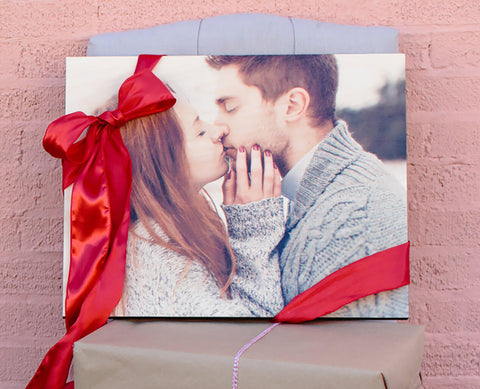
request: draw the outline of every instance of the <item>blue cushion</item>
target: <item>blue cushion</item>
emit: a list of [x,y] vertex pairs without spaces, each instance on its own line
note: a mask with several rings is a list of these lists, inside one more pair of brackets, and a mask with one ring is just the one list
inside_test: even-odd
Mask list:
[[398,53],[398,30],[388,27],[370,27],[341,25],[310,20],[252,13],[217,16],[200,20],[179,22],[157,26],[152,28],[102,34],[94,36],[90,39],[87,51],[88,56],[125,56],[143,54],[186,55],[209,54],[288,54],[355,53]]

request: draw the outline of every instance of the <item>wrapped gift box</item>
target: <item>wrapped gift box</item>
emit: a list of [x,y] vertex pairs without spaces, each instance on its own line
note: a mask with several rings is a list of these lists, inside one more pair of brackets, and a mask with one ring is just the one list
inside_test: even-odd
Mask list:
[[[420,368],[423,355],[424,330],[422,326],[383,321],[349,320],[324,320],[301,324],[281,324],[247,350],[240,359],[238,381],[238,388],[344,388],[393,389],[417,388],[421,386]],[[232,367],[235,354],[247,342],[272,324],[266,321],[177,321],[171,320],[139,322],[116,320],[74,344],[74,372],[76,389],[125,388],[212,388],[229,388],[232,384]]]

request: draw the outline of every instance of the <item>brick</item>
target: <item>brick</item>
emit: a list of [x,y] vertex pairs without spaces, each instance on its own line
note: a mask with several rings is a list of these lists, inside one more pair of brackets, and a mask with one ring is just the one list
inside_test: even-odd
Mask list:
[[468,120],[463,120],[449,117],[447,118],[442,118],[438,123],[434,118],[428,119],[428,122],[407,122],[407,149],[408,161],[410,165],[415,164],[425,164],[430,161],[434,162],[472,164],[478,164],[480,159],[480,154],[477,152],[480,147],[480,123]]
[[65,86],[52,86],[50,87],[34,87],[22,89],[0,89],[0,119],[6,119],[23,121],[38,120],[52,121],[64,114],[64,104]]
[[48,350],[48,347],[25,347],[0,347],[0,359],[2,362],[0,365],[0,381],[10,381],[22,379],[25,380],[23,388],[32,377],[41,361]]
[[19,77],[26,78],[65,78],[65,57],[86,56],[87,40],[80,41],[70,41],[38,42],[27,41],[22,43],[17,70]]
[[63,269],[63,255],[60,251],[59,253],[24,253],[20,254],[16,253],[0,253],[0,295],[22,295],[26,294],[35,295],[56,295],[61,296]]
[[409,287],[409,318],[408,322],[412,324],[424,325],[427,321],[427,310],[425,301],[417,296],[415,289],[411,284]]
[[179,7],[171,7],[164,2],[160,2],[155,0],[145,0],[140,8],[135,0],[122,0],[122,7],[118,7],[118,3],[114,0],[105,0],[98,3],[98,9],[97,13],[98,21],[97,29],[98,33],[151,27],[163,24],[186,20],[192,20],[225,14],[241,12],[252,12],[269,13],[275,6],[275,0],[270,0],[260,3],[250,0],[246,0],[242,2],[231,0],[225,0],[221,2],[213,0],[205,0],[189,1]]
[[20,57],[20,49],[18,41],[9,39],[0,39],[0,69],[2,69],[2,75],[12,77],[16,73],[18,60]]
[[480,31],[450,31],[448,32],[432,34],[432,42],[430,50],[430,55],[432,66],[436,68],[469,69],[478,69],[478,64],[480,61]]
[[22,142],[23,130],[21,125],[15,124],[11,124],[7,122],[0,122],[0,172],[7,169],[11,169],[19,166],[22,158]]
[[[335,22],[340,23],[363,25],[384,25],[407,26],[430,25],[434,24],[447,25],[457,22],[466,24],[470,23],[475,24],[475,17],[477,10],[474,4],[463,1],[441,0],[428,0],[421,3],[412,0],[402,1],[391,0],[381,1],[373,1],[365,3],[359,3],[352,0],[345,2],[338,2],[338,8],[335,17]],[[333,7],[332,2],[324,0],[320,6],[319,6],[316,19],[323,20],[321,11]],[[305,15],[306,18],[316,18],[313,16]]]
[[44,173],[40,172],[36,174],[37,180],[27,185],[27,189],[33,187],[35,190],[29,193],[33,193],[34,207],[46,210],[54,210],[49,214],[59,216],[63,215],[63,208],[64,202],[63,198],[61,166],[59,164],[56,168]]
[[[61,186],[61,169],[57,168],[50,171],[37,172],[21,171],[19,169],[11,171],[0,171],[0,181],[2,184],[0,187],[0,209],[4,217],[12,217],[25,215],[26,211],[41,209],[43,213],[48,210],[53,210],[55,215],[61,215],[61,210],[63,207],[63,200]],[[54,211],[58,209],[58,213]]]
[[444,77],[437,76],[425,72],[420,71],[416,72],[411,72],[407,78],[407,111],[445,111],[449,112],[462,111],[479,111],[478,100],[480,93],[480,77],[456,77],[452,76]]
[[478,164],[465,164],[453,163],[445,164],[437,161],[433,161],[426,165],[414,164],[409,166],[408,171],[408,181],[410,209],[423,208],[436,209],[439,211],[446,209],[453,210],[458,210],[478,209],[478,193],[480,193],[480,173],[478,169]]
[[62,251],[63,245],[63,217],[50,218],[43,216],[45,217],[34,217],[26,219],[20,219],[18,229],[21,241],[21,247],[24,252],[32,251],[41,252],[57,252]]
[[480,148],[480,123],[471,121],[461,121],[455,120],[453,121],[444,121],[440,123],[432,123],[431,128],[431,134],[429,138],[429,147],[426,156],[441,159],[447,159],[467,162],[471,161],[477,164],[480,162],[480,155],[478,151]]
[[50,123],[49,121],[36,121],[34,122],[26,123],[22,135],[22,166],[32,172],[42,172],[47,169],[52,170],[61,168],[61,161],[53,157],[45,151],[42,144],[46,129]]
[[[449,293],[442,297],[432,298],[427,304],[427,321],[425,330],[429,332],[442,333],[469,332],[477,332],[480,319],[480,306],[477,300],[472,299],[471,296],[480,296],[480,287],[475,290],[466,290],[461,292]],[[480,352],[480,345],[477,351]]]
[[18,219],[14,218],[5,218],[1,217],[0,220],[0,252],[18,252],[20,249],[20,237],[18,231]]
[[12,380],[10,381],[0,381],[0,387],[3,389],[24,389],[28,382],[27,380]]
[[32,194],[23,190],[28,182],[24,177],[19,177],[17,171],[8,170],[10,171],[1,170],[0,173],[0,182],[2,183],[0,187],[0,209],[4,217],[10,217],[21,216],[26,210],[31,209],[34,205],[34,200]]
[[428,153],[428,149],[430,146],[431,131],[431,127],[429,123],[407,122],[407,150],[408,162],[411,166],[411,164],[420,160],[421,161],[425,158]]
[[477,375],[479,371],[480,355],[480,344],[478,336],[471,335],[467,337],[461,337],[454,334],[450,335],[434,335],[426,334],[425,343],[425,351],[423,365],[423,370],[426,376],[433,376],[437,375],[444,376],[473,376]]
[[[287,0],[279,2],[278,1],[273,4],[269,2],[262,4],[267,7],[261,12],[266,13],[271,13],[271,9],[276,9],[278,14],[284,16],[289,16],[301,18],[312,18],[305,15],[312,15],[316,14],[322,10],[323,15],[322,20],[326,21],[335,19],[335,15],[339,16],[339,5],[331,3],[329,7],[325,5],[325,1],[321,0],[305,0],[301,2],[290,0]],[[246,1],[238,3],[237,12],[250,12],[244,9],[249,6],[252,7],[252,1]]]
[[480,212],[476,211],[435,211],[419,210],[409,213],[409,224],[408,228],[409,238],[414,246],[428,246],[432,245],[448,247],[452,246],[465,247],[478,247],[480,240],[480,231],[478,227],[478,220],[480,220]]
[[410,269],[412,284],[421,290],[430,291],[434,290],[443,291],[455,291],[462,290],[474,287],[480,287],[480,268],[478,265],[479,249],[467,249],[454,247],[450,249],[431,247],[423,248],[411,247]]
[[[475,20],[478,18],[478,4],[471,2],[460,0],[428,0],[420,2],[412,0],[398,2],[394,0],[390,0],[390,8],[394,13],[394,19],[398,24],[413,25],[440,25],[463,24],[476,24]],[[377,6],[377,1],[373,3]]]
[[414,302],[410,304],[410,313],[414,322],[424,325],[426,333],[435,334],[468,333],[473,333],[478,332],[478,323],[480,320],[480,307],[478,304],[478,298],[480,298],[480,286],[477,286],[457,291],[453,290],[445,291],[426,291],[419,288],[414,284],[410,284],[410,297],[415,296]]
[[431,38],[430,34],[417,34],[401,33],[399,36],[399,52],[406,54],[406,70],[414,69],[418,70],[431,68],[429,53]]
[[0,13],[2,16],[2,22],[0,25],[0,36],[7,38],[30,37],[37,37],[46,41],[50,38],[57,39],[66,35],[72,36],[74,34],[78,35],[89,36],[95,29],[97,25],[97,2],[92,0],[84,0],[80,3],[76,0],[54,1],[29,1],[3,0],[0,4]]
[[164,23],[170,23],[182,20],[188,20],[232,13],[252,12],[267,13],[274,13],[278,15],[320,20],[334,23],[359,25],[412,26],[438,24],[449,25],[456,21],[475,24],[477,20],[474,14],[476,9],[473,4],[462,2],[461,6],[452,4],[452,0],[429,1],[426,6],[423,2],[421,13],[416,1],[401,2],[397,0],[378,1],[363,3],[359,3],[353,0],[347,0],[343,2],[335,2],[324,0],[305,0],[301,2],[290,0],[275,1],[271,0],[260,3],[250,0],[245,0],[241,2],[230,0],[220,2],[212,0],[200,0],[193,2],[180,3],[175,7],[165,7],[164,3],[151,0],[144,2],[140,9],[134,0],[123,0],[121,9],[114,0],[101,1],[98,11],[98,32],[106,32],[149,27]]
[[441,375],[436,377],[424,377],[423,384],[424,389],[476,389],[480,388],[480,376],[462,377],[450,377]]
[[49,337],[53,336],[57,338],[61,337],[65,330],[61,322],[62,311],[61,294],[52,298],[46,298],[46,296],[33,298],[11,298],[7,299],[0,297],[0,308],[2,312],[0,319],[0,336],[21,336],[27,334],[34,337]]
[[[339,1],[334,2],[326,0],[315,1],[313,6],[312,1],[302,2],[289,0],[275,3],[275,7],[285,16],[293,16],[344,24],[365,25],[405,26],[432,25],[448,25],[456,22],[464,24],[475,24],[478,10],[475,4],[463,1],[441,0],[428,0],[421,3],[411,0],[401,1],[393,0],[362,2],[357,2],[353,0]],[[252,8],[248,8],[249,2],[243,2],[237,12],[252,12]],[[267,10],[268,14],[273,11]]]

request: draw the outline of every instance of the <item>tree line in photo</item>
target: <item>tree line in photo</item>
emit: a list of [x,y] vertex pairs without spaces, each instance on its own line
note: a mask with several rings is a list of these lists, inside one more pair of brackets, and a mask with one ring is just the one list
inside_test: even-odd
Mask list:
[[359,109],[343,108],[337,111],[337,116],[349,123],[350,128],[356,139],[366,150],[375,154],[382,160],[391,160],[406,159],[406,117],[405,94],[405,80],[398,80],[398,81],[385,83],[379,90],[379,102],[375,105],[366,107]]

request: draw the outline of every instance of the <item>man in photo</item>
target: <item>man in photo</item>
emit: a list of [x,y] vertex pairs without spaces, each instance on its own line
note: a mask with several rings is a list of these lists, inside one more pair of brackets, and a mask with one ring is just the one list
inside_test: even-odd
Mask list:
[[[405,191],[376,156],[365,151],[352,137],[345,122],[336,118],[335,105],[338,82],[338,70],[334,55],[284,56],[210,56],[206,62],[219,71],[219,86],[215,97],[219,110],[216,122],[227,129],[222,142],[233,160],[239,148],[244,147],[248,153],[258,147],[271,153],[283,177],[282,194],[290,200],[285,236],[279,246],[282,289],[286,304],[333,272],[362,258],[407,242],[407,220]],[[360,299],[338,310],[331,315],[345,317],[408,317],[408,295],[407,286]]]

